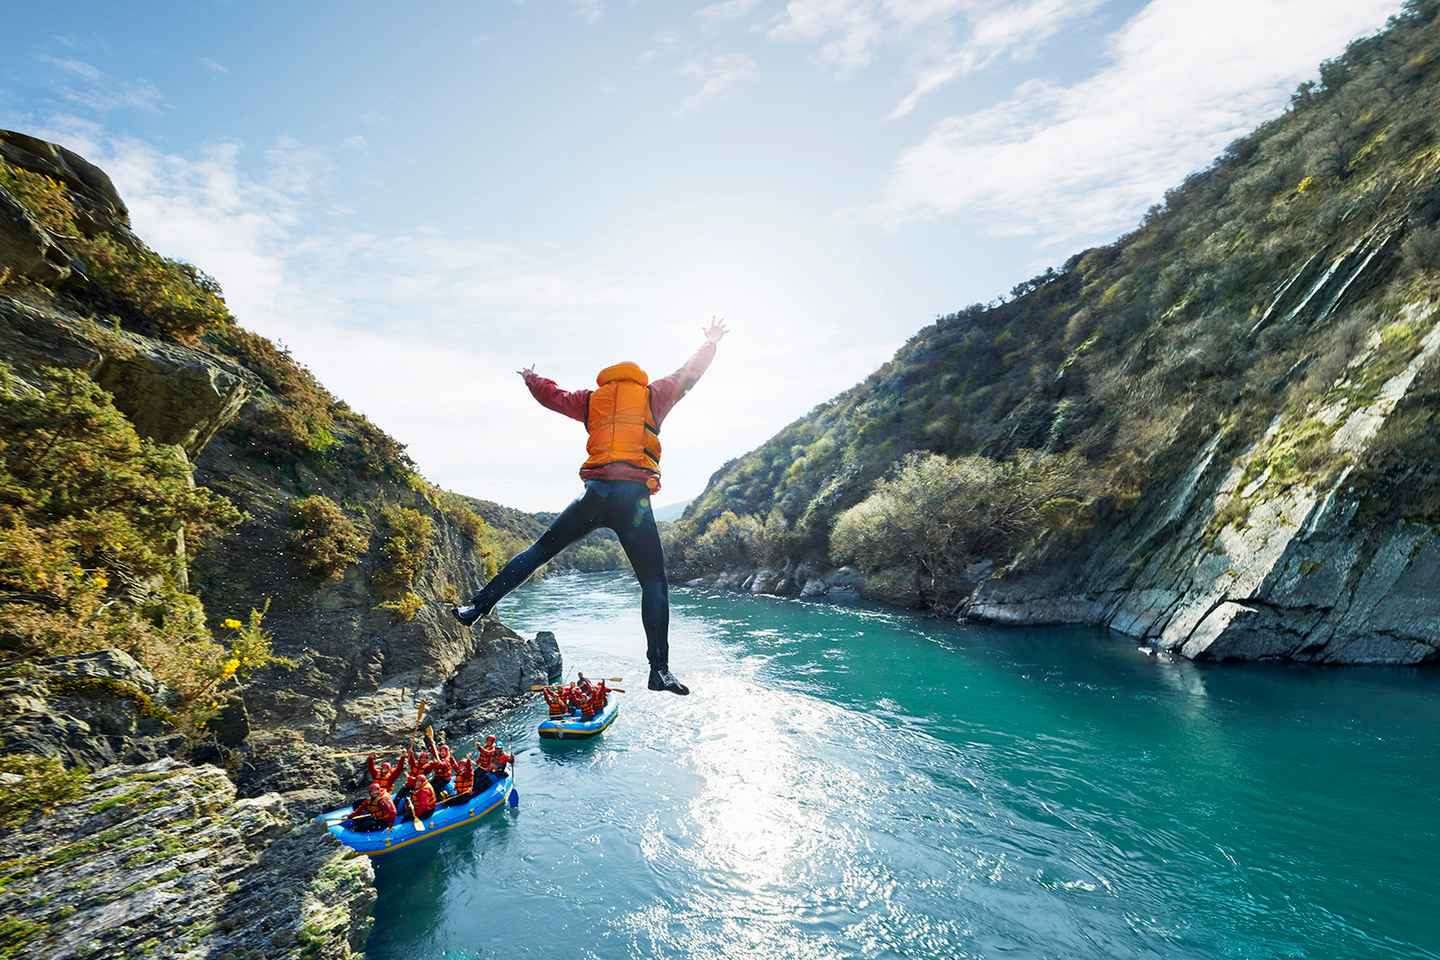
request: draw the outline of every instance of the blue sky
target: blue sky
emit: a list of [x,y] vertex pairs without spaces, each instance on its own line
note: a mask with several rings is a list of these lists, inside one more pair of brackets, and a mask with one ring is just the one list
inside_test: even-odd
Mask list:
[[0,124],[64,142],[107,168],[131,206],[136,229],[160,252],[192,260],[219,277],[241,323],[286,343],[331,389],[407,443],[426,476],[450,488],[530,509],[558,509],[576,492],[581,428],[534,405],[513,371],[525,364],[576,388],[613,360],[634,359],[656,376],[673,370],[700,344],[699,326],[714,313],[733,327],[711,372],[667,422],[664,503],[695,495],[713,470],[868,373],[935,315],[994,296],[1081,248],[1119,235],[1189,171],[1205,165],[1227,142],[1283,108],[1291,89],[1353,37],[1380,28],[1399,0],[733,0],[695,5],[631,0],[482,3],[189,3],[24,5],[7,13],[8,55],[0,68]]

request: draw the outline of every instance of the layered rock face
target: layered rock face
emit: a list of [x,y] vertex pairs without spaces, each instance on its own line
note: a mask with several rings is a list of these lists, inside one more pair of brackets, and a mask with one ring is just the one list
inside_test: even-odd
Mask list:
[[98,767],[120,762],[144,762],[167,756],[184,749],[184,738],[174,730],[172,711],[176,704],[174,695],[129,655],[120,650],[103,650],[94,653],[38,659],[11,666],[0,678],[0,709],[8,720],[0,734],[0,752],[33,754],[61,758],[67,766]]
[[1326,449],[1345,465],[1328,482],[1279,482],[1273,456],[1297,425],[1279,418],[1255,444],[1227,455],[1217,433],[1181,475],[1148,495],[1146,507],[1109,532],[1080,566],[1058,565],[1044,572],[985,581],[964,608],[972,618],[1009,623],[1083,622],[1108,626],[1187,657],[1199,659],[1289,659],[1325,663],[1419,663],[1440,658],[1440,537],[1432,524],[1403,519],[1378,524],[1363,514],[1352,485],[1353,464],[1366,459],[1388,423],[1414,405],[1431,402],[1415,382],[1440,347],[1436,304],[1406,305],[1393,320],[1422,334],[1419,351],[1369,394],[1359,382],[1382,345],[1378,331],[1302,423],[1319,424]]
[[351,957],[363,949],[374,894],[372,867],[366,858],[350,856],[324,833],[298,823],[307,814],[302,795],[288,800],[275,793],[239,800],[232,782],[221,768],[163,759],[149,764],[108,766],[91,775],[85,797],[63,805],[8,836],[0,860],[0,914],[5,918],[0,940],[10,956],[47,960],[152,956],[180,958],[284,958]]

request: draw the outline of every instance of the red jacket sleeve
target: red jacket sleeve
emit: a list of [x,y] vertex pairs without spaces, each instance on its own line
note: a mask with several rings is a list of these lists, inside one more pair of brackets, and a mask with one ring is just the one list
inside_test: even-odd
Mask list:
[[372,781],[379,781],[382,775],[377,767],[375,755],[371,754],[367,758],[367,770]]
[[584,423],[587,418],[591,390],[567,391],[559,387],[553,380],[528,372],[525,376],[525,382],[533,397],[542,405],[551,410]]
[[674,406],[702,376],[713,360],[716,352],[715,344],[707,342],[676,372],[650,384],[651,408],[659,427]]

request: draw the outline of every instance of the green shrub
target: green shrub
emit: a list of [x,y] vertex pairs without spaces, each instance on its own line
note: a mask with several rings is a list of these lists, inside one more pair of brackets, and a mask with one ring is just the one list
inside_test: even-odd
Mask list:
[[200,600],[180,587],[183,556],[177,556],[176,530],[183,528],[189,550],[239,521],[241,515],[226,499],[191,481],[188,465],[175,451],[139,437],[105,392],[84,373],[68,370],[46,370],[39,391],[19,381],[7,366],[0,364],[0,589],[17,601],[0,605],[0,647],[23,655],[65,654],[114,647],[126,650],[182,694],[204,683],[204,665],[214,663],[221,649],[209,634]]
[[713,571],[754,565],[757,561],[756,545],[763,534],[763,523],[754,516],[738,515],[732,511],[725,511],[713,520],[698,538],[686,555],[698,569]]
[[1440,222],[1412,227],[1407,234],[1403,243],[1403,251],[1407,264],[1416,272],[1431,272],[1440,270]]
[[76,251],[85,262],[91,279],[100,287],[100,294],[94,301],[102,310],[116,314],[135,329],[185,343],[194,343],[209,327],[229,325],[233,320],[216,281],[193,265],[159,256],[137,240],[120,241],[108,234],[99,235],[76,243]]
[[211,331],[206,339],[221,352],[233,358],[260,377],[277,399],[261,406],[258,417],[258,440],[264,447],[297,457],[326,452],[336,445],[334,399],[309,370],[295,361],[289,351],[260,335],[233,325]]
[[501,557],[507,556],[501,535],[475,511],[469,500],[458,494],[440,488],[430,483],[412,469],[407,458],[404,465],[396,468],[410,488],[418,493],[467,539],[480,555],[486,578],[493,577],[498,570]]
[[[88,776],[83,769],[66,769],[60,760],[53,757],[24,753],[0,755],[0,796],[0,826],[14,828],[24,824],[34,817],[84,795]],[[8,782],[11,776],[19,776],[19,782]]]
[[413,591],[407,590],[397,599],[380,603],[380,608],[392,611],[402,620],[407,622],[412,621],[424,605],[423,599]]
[[217,281],[192,265],[157,255],[132,235],[106,232],[87,235],[80,230],[76,211],[64,185],[48,176],[0,162],[0,183],[25,206],[82,261],[91,286],[80,288],[77,296],[104,312],[115,314],[134,329],[190,344],[209,328],[230,325],[233,321]]
[[367,538],[361,534],[354,523],[333,500],[322,495],[315,495],[296,500],[292,507],[292,539],[302,564],[311,574],[324,580],[338,580],[346,570],[360,559],[368,544]]
[[597,532],[588,536],[557,558],[557,563],[566,568],[586,572],[594,572],[629,569],[628,559],[619,541],[614,535],[607,532]]
[[252,608],[244,621],[227,617],[220,626],[228,632],[229,644],[224,650],[211,652],[209,657],[198,664],[199,672],[207,679],[198,687],[184,692],[187,698],[187,724],[196,729],[203,728],[243,687],[246,680],[257,671],[270,666],[294,668],[295,660],[275,654],[273,650],[273,637],[262,623],[271,603],[268,598],[260,609]]
[[891,476],[877,483],[871,495],[839,516],[831,537],[831,557],[837,563],[855,563],[864,571],[907,569],[919,576],[929,599],[939,606],[948,595],[947,587],[969,564],[984,558],[1006,563],[1043,531],[1061,529],[1072,533],[1086,524],[1082,500],[1085,483],[1083,462],[1079,457],[1023,451],[1010,460],[998,461],[974,455],[953,460],[938,454],[910,454]]
[[384,538],[383,551],[384,565],[378,577],[380,588],[394,599],[402,596],[411,586],[424,567],[434,531],[432,519],[414,508],[387,505],[381,512],[381,521]]
[[28,210],[50,232],[66,239],[78,237],[80,232],[76,219],[76,211],[64,185],[49,176],[13,165],[0,158],[0,185]]

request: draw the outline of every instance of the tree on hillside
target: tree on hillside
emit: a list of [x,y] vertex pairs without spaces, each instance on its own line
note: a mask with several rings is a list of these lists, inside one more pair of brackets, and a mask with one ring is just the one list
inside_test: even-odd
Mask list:
[[948,592],[947,583],[959,577],[966,566],[983,559],[1006,562],[1043,530],[1075,525],[1085,488],[1083,459],[1076,455],[1055,455],[1023,450],[1010,460],[998,461],[977,455],[953,459],[934,453],[913,453],[905,457],[891,476],[878,482],[869,497],[840,515],[831,536],[831,556],[836,563],[855,563],[866,573],[899,568],[918,574],[930,603],[940,606]]

